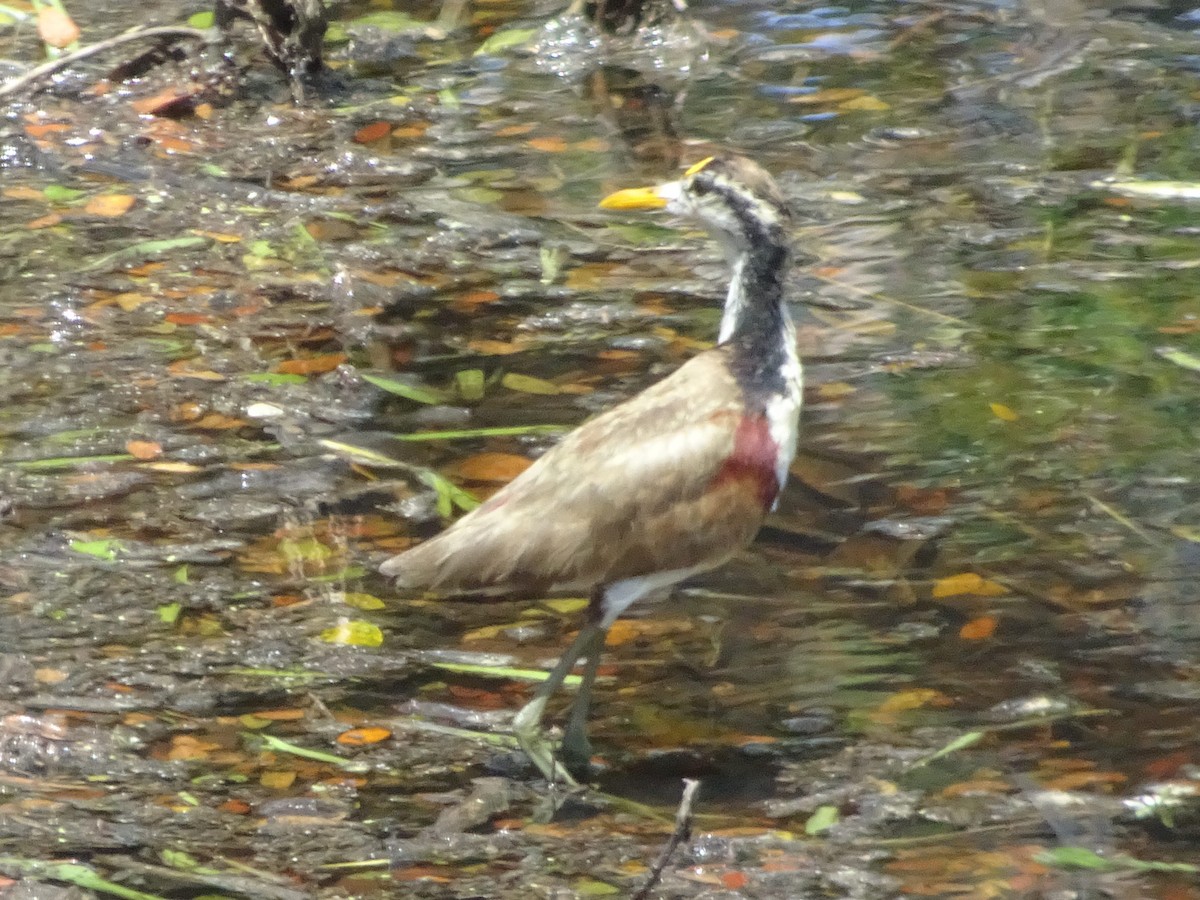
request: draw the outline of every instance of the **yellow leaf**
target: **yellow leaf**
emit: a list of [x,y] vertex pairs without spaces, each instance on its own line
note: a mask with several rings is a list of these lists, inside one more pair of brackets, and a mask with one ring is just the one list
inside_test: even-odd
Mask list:
[[867,95],[859,97],[839,104],[839,108],[846,110],[867,111],[883,111],[891,108],[889,104],[876,97]]
[[973,572],[966,572],[940,579],[934,583],[932,594],[933,598],[942,598],[963,595],[986,596],[1000,596],[1008,593],[1007,589],[998,583],[988,580]]
[[343,621],[337,625],[321,632],[320,639],[326,642],[344,645],[376,647],[383,643],[383,635],[379,627],[371,623],[363,621]]
[[355,608],[363,610],[372,610],[383,609],[386,605],[384,601],[374,596],[367,593],[357,592],[346,592],[342,598],[342,602]]
[[811,93],[801,94],[789,98],[788,103],[804,105],[817,105],[833,103],[843,103],[863,96],[864,92],[861,88],[829,88]]
[[857,390],[851,385],[844,382],[830,382],[817,386],[817,395],[824,400],[836,400],[855,392]]
[[932,705],[944,706],[948,704],[948,698],[938,690],[921,688],[895,693],[887,699],[877,708],[878,712],[890,713],[913,710]]
[[266,771],[261,774],[260,779],[261,786],[273,789],[285,789],[291,786],[295,782],[297,774],[295,771]]
[[565,615],[576,613],[581,611],[587,607],[589,602],[588,598],[551,598],[543,601],[543,605],[557,613]]
[[1018,420],[1020,417],[1018,413],[1011,408],[1003,404],[993,402],[989,404],[990,409],[996,417],[1004,421],[1010,422]]

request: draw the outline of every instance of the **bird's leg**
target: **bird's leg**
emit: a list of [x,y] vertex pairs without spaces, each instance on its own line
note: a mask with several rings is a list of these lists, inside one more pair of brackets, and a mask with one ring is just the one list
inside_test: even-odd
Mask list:
[[560,780],[574,785],[573,780],[555,760],[551,746],[542,732],[541,723],[548,700],[562,685],[566,677],[587,648],[598,640],[602,640],[603,630],[598,622],[588,621],[580,630],[576,638],[564,653],[529,702],[515,716],[512,725],[514,736],[529,758],[548,780]]
[[587,657],[579,688],[565,727],[560,747],[560,754],[565,764],[571,769],[585,770],[591,755],[591,745],[586,733],[590,708],[592,687],[596,677],[607,629],[599,629],[584,651]]

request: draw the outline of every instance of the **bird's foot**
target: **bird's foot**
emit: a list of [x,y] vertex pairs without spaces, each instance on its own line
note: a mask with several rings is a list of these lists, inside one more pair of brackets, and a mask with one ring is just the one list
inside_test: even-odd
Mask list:
[[546,779],[552,783],[559,783],[571,787],[578,787],[578,782],[573,778],[565,765],[555,756],[553,743],[545,734],[541,726],[541,721],[548,698],[536,697],[519,711],[513,719],[512,730],[521,748]]

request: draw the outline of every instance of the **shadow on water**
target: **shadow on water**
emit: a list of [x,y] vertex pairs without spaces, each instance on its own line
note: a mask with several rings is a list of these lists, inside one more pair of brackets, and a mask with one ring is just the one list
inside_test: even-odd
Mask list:
[[[1195,17],[1183,7],[867,3],[806,9],[763,2],[697,2],[689,16],[607,44],[574,19],[516,1],[475,4],[458,28],[430,29],[438,10],[351,3],[334,9],[328,95],[297,109],[277,73],[258,61],[231,95],[201,89],[209,59],[168,62],[129,82],[95,88],[102,67],[69,70],[50,90],[6,105],[0,150],[0,873],[29,882],[80,882],[62,861],[152,895],[490,897],[631,895],[669,832],[681,777],[703,780],[694,833],[668,866],[658,896],[1196,897],[1198,564],[1197,401]],[[749,153],[775,173],[799,216],[793,295],[808,379],[802,450],[783,500],[753,548],[665,601],[643,603],[613,629],[592,717],[598,790],[566,799],[535,780],[505,728],[532,689],[519,671],[551,664],[578,627],[582,602],[569,598],[450,603],[395,595],[374,567],[505,483],[570,427],[660,378],[713,340],[726,273],[714,246],[669,220],[626,220],[595,209],[607,190],[664,176],[719,149]],[[90,39],[144,18],[131,3],[75,10]],[[33,59],[41,51],[31,30],[0,25],[7,59]],[[159,3],[153,16],[180,22],[195,9]]]

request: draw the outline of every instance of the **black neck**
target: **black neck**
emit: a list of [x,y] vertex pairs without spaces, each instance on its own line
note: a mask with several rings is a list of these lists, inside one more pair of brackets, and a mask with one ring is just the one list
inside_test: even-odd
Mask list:
[[785,389],[785,370],[789,362],[796,359],[794,328],[784,300],[784,279],[787,272],[790,255],[782,234],[760,233],[733,261],[734,270],[721,327],[719,343],[731,349],[734,372],[749,400],[765,400]]

